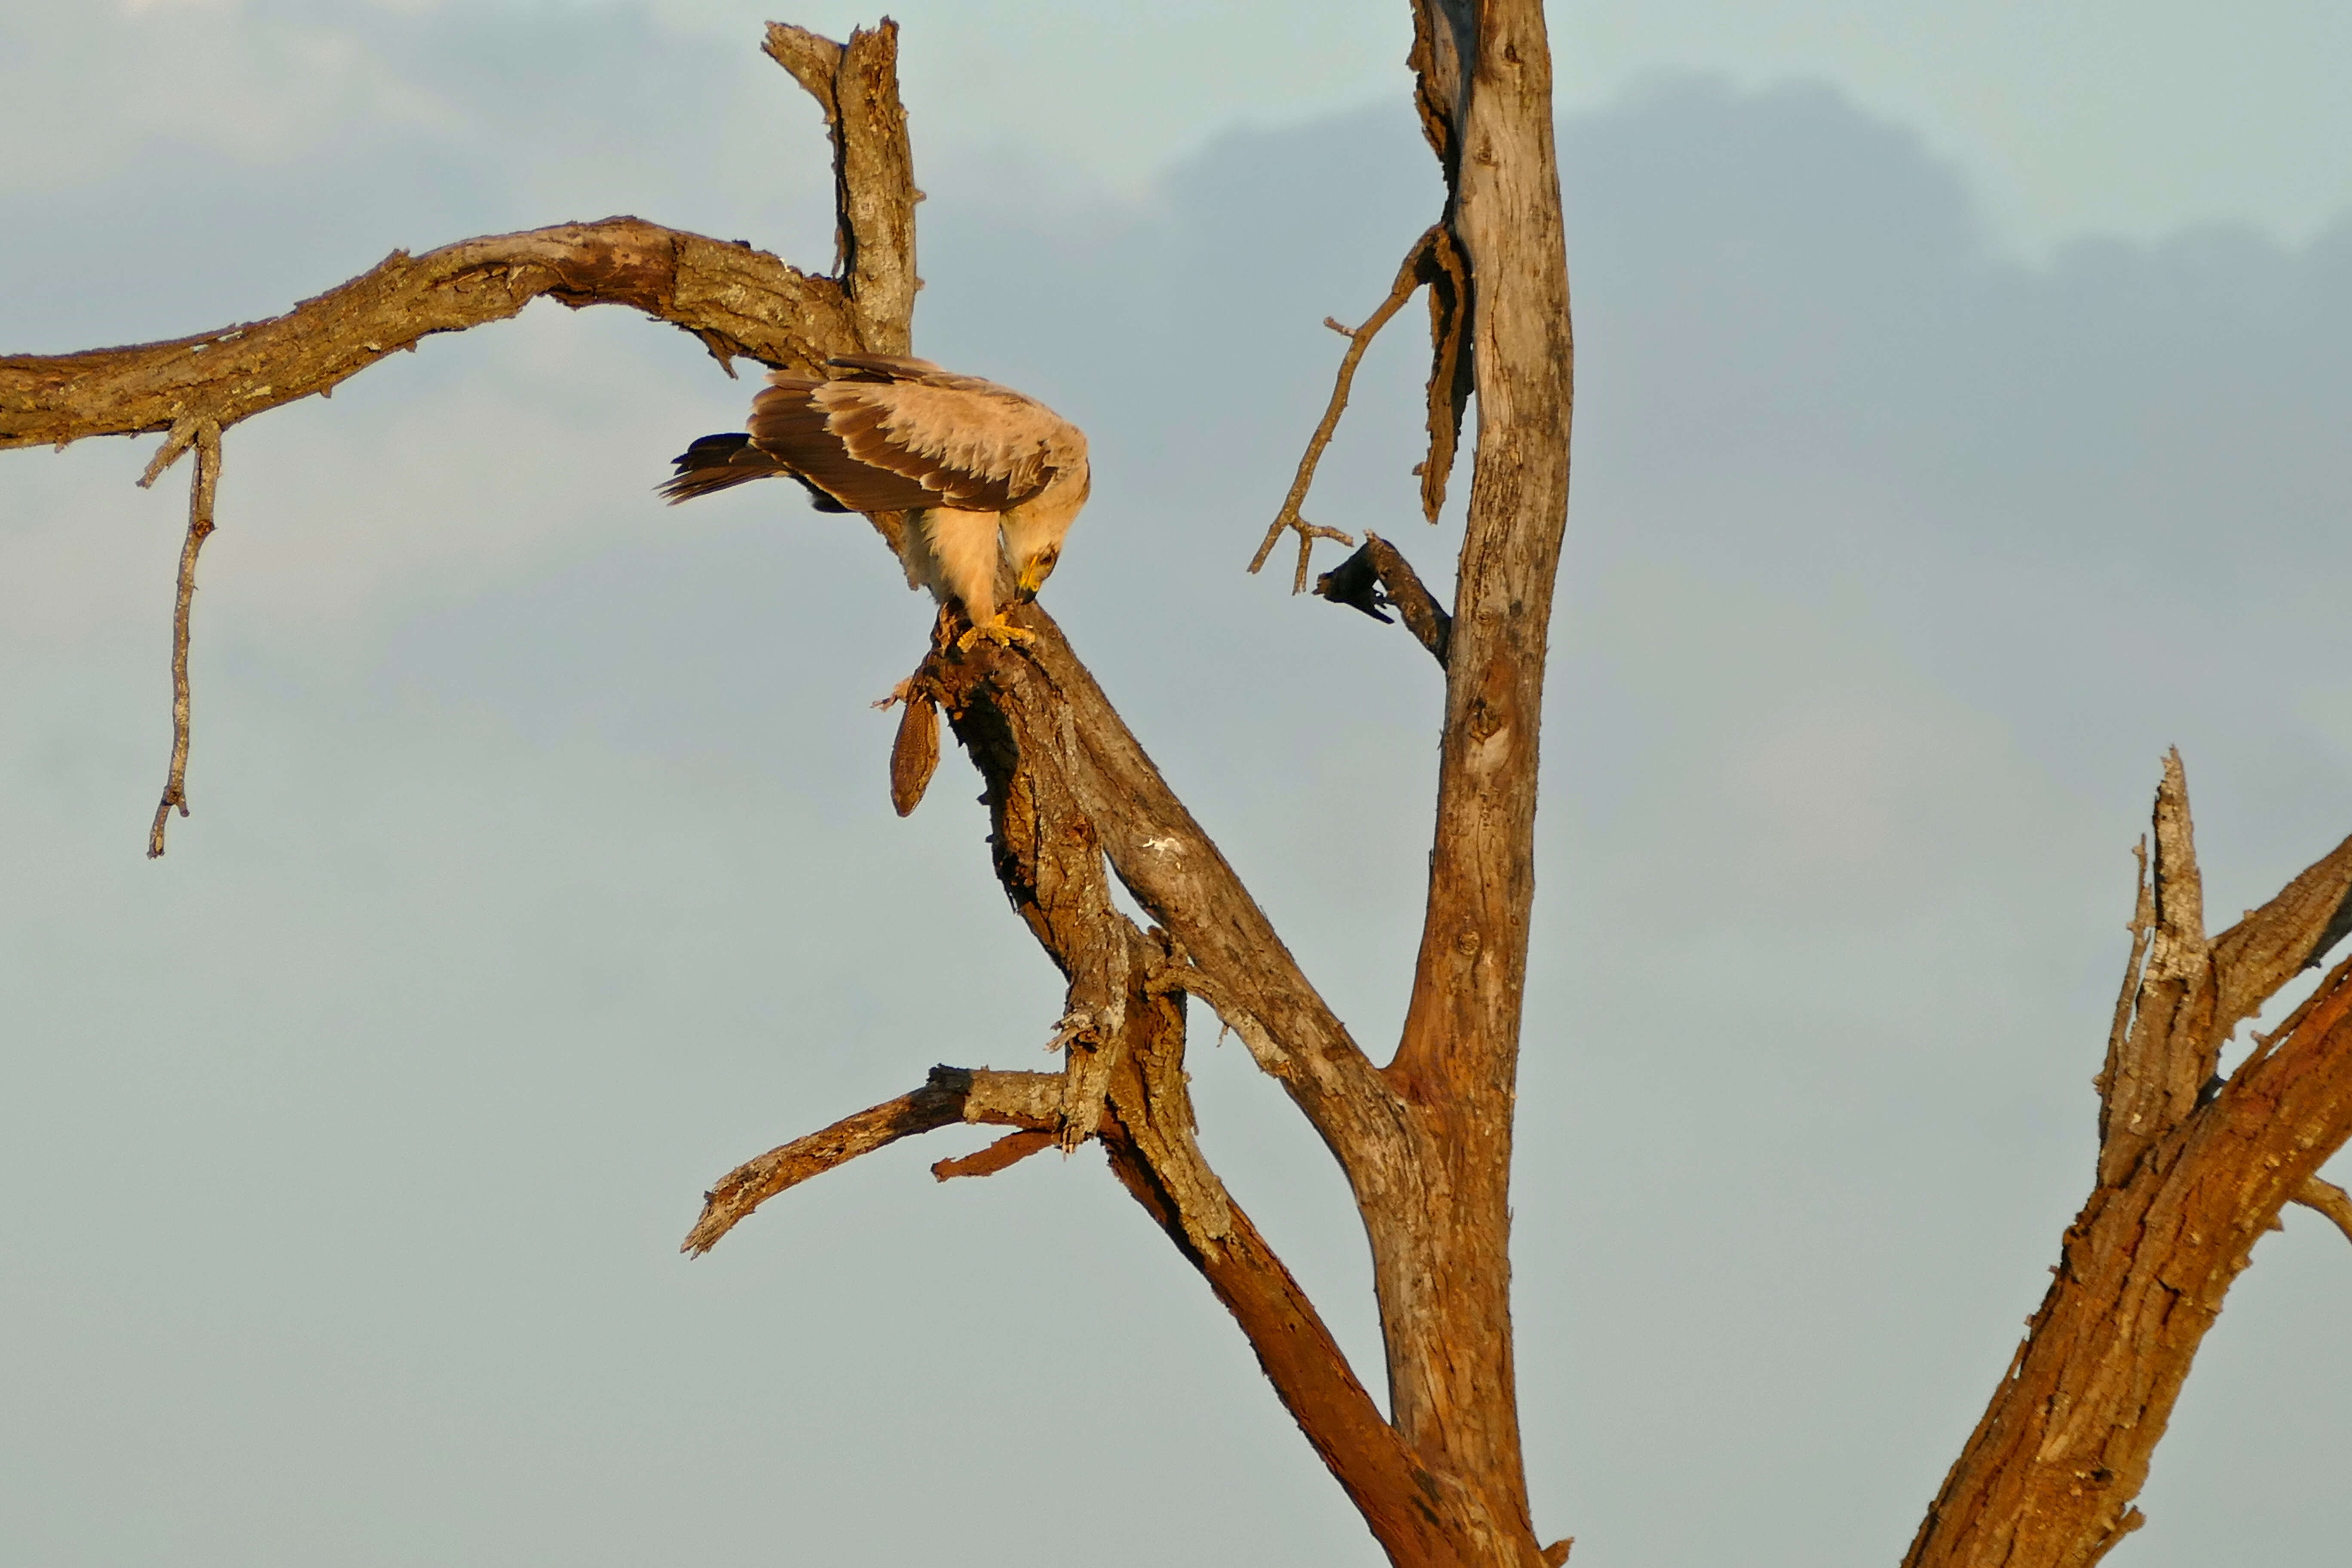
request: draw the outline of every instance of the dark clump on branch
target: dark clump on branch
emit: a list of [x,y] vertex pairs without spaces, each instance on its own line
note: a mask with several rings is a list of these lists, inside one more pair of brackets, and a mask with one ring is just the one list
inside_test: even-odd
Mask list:
[[1443,667],[1448,660],[1454,620],[1425,586],[1411,565],[1391,543],[1367,531],[1367,542],[1336,568],[1318,576],[1314,593],[1334,603],[1347,605],[1387,625],[1393,620],[1383,609],[1396,608],[1408,628]]

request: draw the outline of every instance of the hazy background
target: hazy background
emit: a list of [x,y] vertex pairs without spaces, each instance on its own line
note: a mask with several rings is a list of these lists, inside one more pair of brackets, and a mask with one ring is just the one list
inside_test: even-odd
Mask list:
[[[943,1132],[797,1190],[695,1264],[674,1252],[708,1181],[743,1157],[915,1084],[933,1061],[1039,1068],[1058,992],[989,877],[971,774],[952,756],[910,822],[887,811],[879,695],[914,663],[929,617],[869,537],[771,487],[669,512],[649,492],[688,437],[736,425],[744,397],[688,338],[620,312],[539,306],[233,431],[196,627],[194,816],[160,865],[141,855],[168,746],[167,622],[186,476],[133,489],[152,441],[0,456],[0,1556],[32,1564],[1363,1563],[1380,1559],[1207,1292],[1088,1153],[937,1188],[924,1167],[982,1138]],[[2319,4],[2009,6],[1682,2],[1554,8],[1580,377],[1576,489],[1557,637],[1517,1203],[1521,1389],[1538,1523],[1591,1565],[1892,1563],[2009,1357],[2090,1173],[2096,1070],[2131,900],[2129,854],[2165,745],[2187,755],[2217,925],[2352,830],[2352,674],[2343,660],[2352,408],[2352,22]],[[1142,737],[1364,1040],[1394,1038],[1424,876],[1438,675],[1406,636],[1242,574],[1337,362],[1322,316],[1361,317],[1437,200],[1406,100],[1404,14],[1265,3],[1133,8],[1068,3],[898,6],[923,184],[921,352],[1041,393],[1093,434],[1098,484],[1050,601]],[[815,113],[755,47],[760,8],[736,4],[0,4],[0,348],[64,351],[277,312],[403,247],[622,210],[827,261],[827,177]],[[2117,1563],[2325,1562],[2345,1540],[2352,1247],[2299,1209],[2230,1298]],[[1204,1027],[1192,1058],[1209,1150],[1374,1379],[1380,1364],[1360,1232],[1328,1158],[1276,1091]],[[1440,578],[1460,535],[1412,517],[1420,347],[1402,328],[1376,347],[1309,515],[1388,532]]]

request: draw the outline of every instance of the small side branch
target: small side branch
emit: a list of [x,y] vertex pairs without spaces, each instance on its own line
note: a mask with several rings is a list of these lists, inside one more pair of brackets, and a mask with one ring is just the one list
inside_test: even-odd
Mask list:
[[183,818],[188,815],[185,784],[191,730],[191,700],[188,664],[192,607],[199,553],[215,525],[215,512],[221,460],[221,435],[217,423],[199,418],[174,428],[142,484],[151,483],[178,453],[193,446],[197,457],[192,479],[188,525],[178,570],[172,656],[173,739],[166,783],[152,822],[147,853],[151,859],[164,855],[168,818],[175,809]]
[[694,1257],[709,1251],[729,1230],[772,1196],[857,1157],[905,1138],[961,1122],[1003,1125],[1046,1132],[1059,1126],[1062,1078],[1057,1074],[969,1069],[942,1066],[934,1068],[922,1088],[842,1120],[823,1130],[768,1152],[727,1173],[705,1195],[704,1211],[680,1248]]
[[1318,537],[1353,545],[1351,536],[1306,521],[1299,513],[1322,455],[1334,436],[1347,403],[1357,367],[1376,334],[1422,285],[1428,263],[1438,243],[1440,230],[1433,227],[1418,239],[1400,268],[1388,297],[1362,324],[1352,331],[1329,322],[1349,339],[1327,408],[1300,460],[1291,488],[1247,570],[1254,574],[1263,567],[1286,528],[1297,533],[1300,552],[1294,578],[1293,593],[1306,590],[1312,544]]
[[2348,1240],[2352,1240],[2352,1195],[2343,1188],[2315,1176],[2309,1178],[2291,1201],[2314,1209],[2334,1223]]
[[1382,608],[1396,608],[1407,627],[1443,668],[1446,662],[1452,636],[1452,617],[1427,589],[1405,558],[1389,542],[1367,530],[1366,543],[1339,566],[1318,578],[1316,595],[1356,609],[1386,624],[1391,620]]
[[2352,930],[2352,837],[2347,837],[2326,856],[2305,869],[2269,901],[2213,940],[2212,948],[2219,994],[2216,1025],[2226,1031],[2259,1011],[2271,995],[2297,974],[2318,966],[2338,942]]
[[1034,1154],[1055,1146],[1060,1142],[1055,1131],[1024,1129],[1008,1134],[973,1154],[940,1160],[930,1167],[934,1178],[941,1182],[961,1177],[979,1177],[996,1173]]

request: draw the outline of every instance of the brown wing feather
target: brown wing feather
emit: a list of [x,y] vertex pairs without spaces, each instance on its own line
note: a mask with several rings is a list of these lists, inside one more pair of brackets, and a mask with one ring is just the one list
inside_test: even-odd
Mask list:
[[811,401],[829,411],[829,426],[856,459],[910,479],[948,498],[948,503],[961,509],[1003,510],[1037,495],[1060,468],[1083,461],[1084,438],[1041,404],[993,383],[943,374],[880,384],[835,380],[814,392]]
[[853,511],[873,512],[917,510],[942,505],[942,496],[908,477],[859,460],[829,425],[827,412],[813,400],[819,383],[780,377],[755,397],[748,427],[751,443],[796,476]]
[[830,505],[866,513],[941,508],[1003,512],[1038,494],[1061,470],[1084,465],[1085,438],[1039,403],[992,383],[940,370],[928,362],[896,356],[856,355],[831,360],[828,367],[846,374],[821,382],[776,374],[754,400],[746,437],[707,438],[679,459],[679,473],[664,490],[674,501],[775,473],[795,478]]

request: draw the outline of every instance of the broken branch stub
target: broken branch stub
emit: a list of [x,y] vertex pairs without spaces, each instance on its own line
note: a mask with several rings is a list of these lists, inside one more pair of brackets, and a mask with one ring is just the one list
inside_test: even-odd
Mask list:
[[2152,814],[2154,852],[2147,889],[2151,916],[2128,1026],[2104,1069],[2099,1180],[2105,1185],[2118,1184],[2137,1160],[2193,1110],[2214,1072],[2221,1038],[2213,1029],[2218,1000],[2211,951],[2203,928],[2201,888],[2183,765],[2176,750],[2165,761]]
[[1429,591],[1405,558],[1390,542],[1367,531],[1366,543],[1337,567],[1318,578],[1316,595],[1357,610],[1386,624],[1391,620],[1382,608],[1396,608],[1409,630],[1443,668],[1446,661],[1452,633],[1452,617]]
[[917,273],[914,206],[921,196],[913,183],[911,146],[897,82],[898,24],[886,17],[877,27],[855,29],[845,46],[800,27],[770,23],[762,47],[819,103],[834,153],[836,220],[835,276],[855,316],[863,352],[902,355],[910,352],[912,310],[920,282]]
[[2344,1235],[2348,1241],[2352,1241],[2352,1195],[2341,1187],[2315,1175],[2309,1178],[2292,1201],[2312,1209],[2330,1220]]

